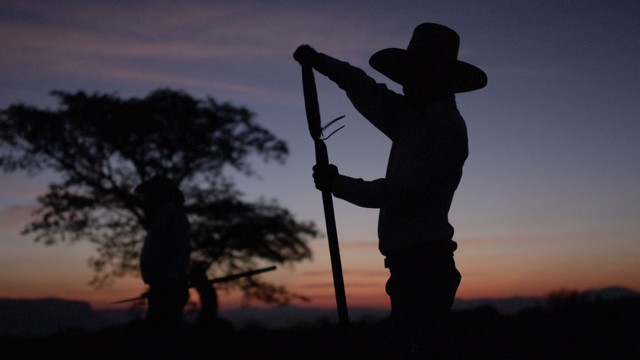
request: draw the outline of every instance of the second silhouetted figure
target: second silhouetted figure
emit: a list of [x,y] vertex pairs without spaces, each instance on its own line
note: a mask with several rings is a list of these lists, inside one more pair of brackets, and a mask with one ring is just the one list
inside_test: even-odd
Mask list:
[[143,357],[153,359],[175,359],[183,357],[184,340],[181,333],[182,311],[189,298],[189,287],[188,280],[190,260],[190,226],[183,209],[184,197],[176,184],[166,176],[155,176],[139,185],[134,191],[142,197],[147,233],[140,256],[140,270],[144,282],[149,285],[148,300],[148,309],[143,326]]

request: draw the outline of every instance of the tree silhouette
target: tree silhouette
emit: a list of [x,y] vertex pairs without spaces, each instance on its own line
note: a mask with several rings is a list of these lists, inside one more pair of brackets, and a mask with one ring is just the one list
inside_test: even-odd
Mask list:
[[[0,167],[6,172],[23,171],[34,174],[46,169],[55,171],[62,179],[50,184],[48,192],[38,198],[39,206],[23,233],[35,235],[35,240],[47,245],[64,242],[88,241],[96,246],[97,254],[88,260],[95,273],[92,284],[101,286],[127,274],[137,274],[138,257],[144,235],[144,214],[132,190],[140,182],[158,174],[166,175],[178,183],[186,198],[185,208],[192,226],[192,260],[207,268],[210,276],[220,276],[253,268],[263,261],[288,265],[312,256],[306,242],[317,234],[313,222],[298,222],[290,212],[275,201],[258,200],[248,203],[230,179],[230,173],[257,176],[249,162],[258,155],[264,161],[284,162],[288,152],[286,144],[253,121],[253,114],[245,108],[217,102],[211,97],[199,101],[180,91],[159,89],[142,98],[123,99],[110,94],[53,91],[52,95],[58,98],[59,107],[53,111],[15,103],[0,113]],[[281,287],[254,278],[241,280],[225,286],[241,288],[247,297],[274,302],[288,301],[293,296]]]

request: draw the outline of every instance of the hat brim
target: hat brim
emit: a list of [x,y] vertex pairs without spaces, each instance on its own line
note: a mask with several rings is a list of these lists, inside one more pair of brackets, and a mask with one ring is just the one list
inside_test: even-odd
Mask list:
[[[430,62],[405,49],[393,48],[377,51],[368,61],[372,67],[392,80],[400,84],[405,84],[409,78],[413,78],[428,69]],[[480,89],[486,86],[487,82],[487,76],[482,70],[475,66],[459,60],[453,60],[449,62],[447,69],[452,72],[451,77],[451,88],[453,92],[458,93],[471,91]]]

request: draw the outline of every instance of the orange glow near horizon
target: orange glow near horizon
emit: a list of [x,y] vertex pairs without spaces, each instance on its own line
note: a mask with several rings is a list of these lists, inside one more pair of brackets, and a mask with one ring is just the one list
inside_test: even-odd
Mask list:
[[[590,272],[584,266],[562,270],[533,257],[525,263],[514,257],[502,257],[498,254],[481,259],[470,257],[465,250],[465,241],[456,255],[456,261],[463,277],[457,296],[461,299],[510,297],[515,296],[546,296],[549,292],[561,289],[581,290],[618,285],[639,289],[638,280],[634,275],[634,267],[621,261],[617,268],[603,269],[599,272]],[[5,274],[2,281],[0,296],[12,298],[37,298],[52,297],[89,302],[94,308],[129,307],[131,303],[112,305],[114,301],[135,297],[145,291],[146,287],[139,278],[131,277],[116,280],[112,286],[96,289],[87,284],[92,272],[84,265],[81,272],[74,267],[82,266],[83,259],[75,258],[72,269],[61,273],[46,273],[46,269],[31,266],[30,278],[12,279]],[[346,294],[349,307],[389,308],[389,300],[384,288],[389,272],[383,267],[382,258],[375,243],[343,243],[341,248]],[[311,243],[315,260],[297,264],[292,268],[280,267],[275,271],[261,275],[264,279],[276,284],[286,286],[289,291],[308,297],[310,302],[295,301],[291,304],[297,306],[335,308],[335,298],[328,251],[324,242],[318,240]],[[241,294],[237,290],[229,293],[219,292],[221,310],[245,306]],[[46,252],[54,251],[52,255],[68,256],[69,248],[51,247],[41,249]],[[191,302],[198,304],[197,294],[192,290]],[[248,305],[260,307],[268,305],[252,301]],[[613,278],[617,279],[615,283],[610,282]]]
[[[639,289],[633,261],[621,259],[614,267],[603,267],[596,273],[585,265],[562,268],[563,262],[554,262],[545,257],[540,258],[529,256],[525,263],[518,258],[500,253],[509,249],[505,244],[501,244],[500,250],[487,249],[484,255],[470,255],[476,246],[490,246],[487,241],[462,241],[456,256],[457,265],[463,277],[457,296],[461,299],[510,297],[515,296],[542,296],[559,289],[583,290],[616,285]],[[114,301],[135,297],[145,291],[146,287],[138,277],[129,277],[116,280],[112,286],[96,289],[88,285],[91,273],[84,263],[85,259],[73,251],[81,253],[80,249],[63,246],[45,247],[34,243],[33,248],[41,252],[43,256],[31,255],[29,264],[23,259],[3,266],[23,266],[28,277],[14,278],[6,271],[1,277],[0,296],[11,298],[37,298],[52,297],[89,302],[94,308],[127,307],[132,304],[112,305]],[[389,300],[384,288],[389,272],[383,267],[382,256],[378,252],[376,243],[345,243],[340,245],[348,307],[389,308]],[[275,271],[261,275],[264,279],[276,284],[285,286],[292,292],[309,298],[310,302],[294,301],[292,305],[311,307],[335,307],[335,298],[329,256],[325,241],[317,240],[311,243],[314,260],[296,264],[293,268],[280,267]],[[219,292],[221,310],[245,305],[238,290],[229,293]],[[46,265],[38,266],[29,265],[42,263],[48,257],[66,265],[57,267],[55,271],[47,271]],[[192,291],[191,302],[198,303],[197,295]],[[252,301],[248,305],[262,307],[267,305]]]

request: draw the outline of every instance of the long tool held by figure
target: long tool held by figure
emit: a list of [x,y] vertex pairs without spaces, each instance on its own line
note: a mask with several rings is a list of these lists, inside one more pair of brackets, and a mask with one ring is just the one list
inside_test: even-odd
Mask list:
[[[258,274],[275,270],[277,266],[271,266],[269,267],[252,270],[245,272],[234,274],[223,277],[210,279],[206,281],[210,284],[226,282],[234,280],[245,277],[253,276]],[[114,302],[111,304],[117,304],[136,301],[144,299],[149,296],[149,292],[146,292],[137,297],[126,299]],[[189,287],[192,287],[191,283]]]
[[[328,239],[334,285],[338,314],[339,324],[345,328],[348,324],[348,313],[340,255],[332,196],[331,191],[322,191],[322,195]],[[305,106],[309,130],[315,146],[316,165],[329,165],[327,149],[325,144],[321,137],[322,131],[316,85],[312,67],[306,65],[302,65],[302,75]]]

